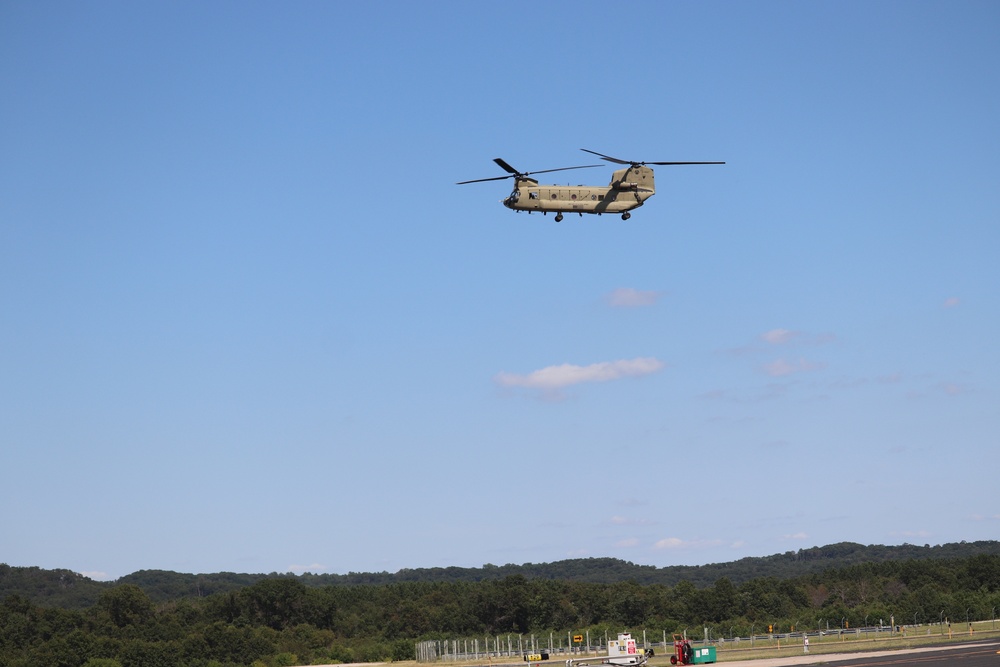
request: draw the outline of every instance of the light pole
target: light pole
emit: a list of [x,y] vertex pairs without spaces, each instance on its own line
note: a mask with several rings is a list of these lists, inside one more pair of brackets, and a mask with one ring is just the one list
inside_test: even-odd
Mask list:
[[753,648],[754,638],[754,632],[755,624],[751,624],[751,634],[750,638],[751,644],[751,648]]

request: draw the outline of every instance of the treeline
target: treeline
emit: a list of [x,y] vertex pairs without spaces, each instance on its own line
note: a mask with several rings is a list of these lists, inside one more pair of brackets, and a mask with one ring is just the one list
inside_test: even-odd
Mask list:
[[0,565],[0,599],[13,593],[40,604],[81,610],[94,605],[103,591],[120,584],[133,584],[141,588],[155,602],[210,596],[217,593],[235,591],[269,578],[295,578],[310,587],[374,585],[401,583],[445,583],[495,581],[522,575],[525,579],[607,584],[630,581],[643,585],[673,586],[681,582],[689,582],[697,588],[705,588],[724,577],[736,585],[764,577],[787,579],[854,564],[931,559],[954,559],[986,554],[1000,555],[1000,541],[978,541],[929,546],[904,545],[893,546],[841,543],[762,557],[750,557],[731,562],[694,566],[658,567],[639,565],[613,558],[570,559],[551,563],[495,566],[489,563],[480,568],[455,567],[406,569],[395,572],[332,574],[239,574],[235,573],[187,574],[158,570],[144,570],[125,576],[114,582],[97,582],[67,570],[48,570]]
[[365,586],[308,586],[298,578],[269,577],[237,590],[157,603],[136,584],[120,584],[103,590],[94,606],[81,610],[45,607],[13,594],[0,602],[0,666],[19,667],[44,664],[59,667],[234,667],[412,659],[415,640],[452,639],[591,631],[596,637],[621,631],[667,633],[708,626],[715,636],[746,635],[771,623],[779,631],[881,622],[902,624],[985,619],[1000,605],[1000,556],[984,554],[966,558],[895,561],[859,564],[786,579],[765,576],[737,584],[725,576],[703,589],[686,580],[671,586],[630,581],[610,583],[529,579],[521,574],[477,582],[407,582]]

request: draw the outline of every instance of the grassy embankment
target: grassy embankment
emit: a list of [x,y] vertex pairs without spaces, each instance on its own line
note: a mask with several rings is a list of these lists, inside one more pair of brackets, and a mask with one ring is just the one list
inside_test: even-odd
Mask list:
[[[809,653],[817,655],[904,649],[947,643],[962,642],[986,638],[993,639],[1000,638],[1000,621],[982,621],[969,623],[959,623],[936,625],[936,624],[905,628],[905,632],[860,634],[828,635],[822,637],[810,636]],[[803,655],[803,640],[799,637],[784,640],[755,639],[753,648],[747,646],[748,642],[729,642],[717,647],[717,659],[722,662]],[[659,655],[651,663],[659,663]],[[669,656],[665,656],[665,664],[669,664]]]
[[[904,632],[858,633],[831,634],[822,636],[810,636],[810,655],[863,652],[916,648],[938,644],[963,642],[981,639],[1000,639],[1000,620],[967,623],[937,624],[908,627]],[[804,651],[802,637],[779,639],[756,637],[751,648],[749,640],[714,643],[718,662],[728,662],[802,655]],[[483,659],[478,661],[466,660],[458,661],[442,660],[435,664],[451,667],[518,664],[505,657],[492,660]],[[657,655],[647,663],[653,667],[662,667],[669,664],[670,653],[657,646]],[[564,655],[556,655],[550,663],[532,663],[532,667],[556,667],[564,663]],[[398,667],[409,665],[408,661],[393,663]],[[572,657],[585,657],[577,654]]]

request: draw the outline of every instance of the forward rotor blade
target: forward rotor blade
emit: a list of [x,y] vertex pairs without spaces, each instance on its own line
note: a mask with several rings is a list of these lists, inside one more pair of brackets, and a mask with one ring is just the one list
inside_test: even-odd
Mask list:
[[495,158],[493,161],[510,174],[516,175],[520,173],[512,167],[501,158]]
[[616,158],[610,157],[594,151],[587,149],[579,149],[581,150],[598,156],[607,161],[619,164],[631,164],[630,162]]
[[487,178],[470,180],[461,182],[457,182],[456,184],[465,184],[490,181],[503,180],[514,177],[517,174]]
[[597,167],[602,165],[589,165],[569,167],[521,173],[517,171],[506,162],[500,158],[493,159],[500,167],[509,172],[509,175],[457,182],[456,184],[465,184],[490,181],[502,180],[510,178],[525,178],[532,174],[537,174],[554,172],[568,170]]
[[532,172],[528,172],[524,175],[533,174],[537,174],[554,172],[567,170],[571,170],[585,168],[592,168],[602,166],[600,165],[586,165],[582,166],[578,166],[562,168],[543,170]]

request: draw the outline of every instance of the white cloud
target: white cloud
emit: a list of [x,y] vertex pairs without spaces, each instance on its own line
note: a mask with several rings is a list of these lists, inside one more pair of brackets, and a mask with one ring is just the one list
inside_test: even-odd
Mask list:
[[778,328],[761,334],[761,338],[768,343],[776,345],[788,343],[795,338],[800,335],[799,332]]
[[106,581],[110,579],[107,573],[102,571],[86,571],[77,573],[88,578],[97,581]]
[[609,294],[607,299],[609,304],[614,307],[638,307],[652,305],[658,301],[663,292],[648,290],[639,290],[632,288],[617,288]]
[[788,362],[784,359],[780,359],[763,365],[762,368],[767,375],[774,377],[784,376],[796,373],[822,369],[823,365],[814,363],[801,358],[797,361]]
[[956,307],[961,304],[961,300],[957,297],[952,296],[946,299],[942,305],[946,308],[952,308]]
[[662,361],[651,357],[642,357],[629,360],[596,363],[586,366],[567,364],[546,367],[524,375],[504,372],[499,373],[493,378],[497,383],[506,387],[521,387],[546,390],[555,390],[577,384],[592,382],[602,382],[646,375],[660,371],[666,366]]
[[685,542],[679,538],[673,537],[658,540],[654,545],[654,549],[673,549],[685,547]]

